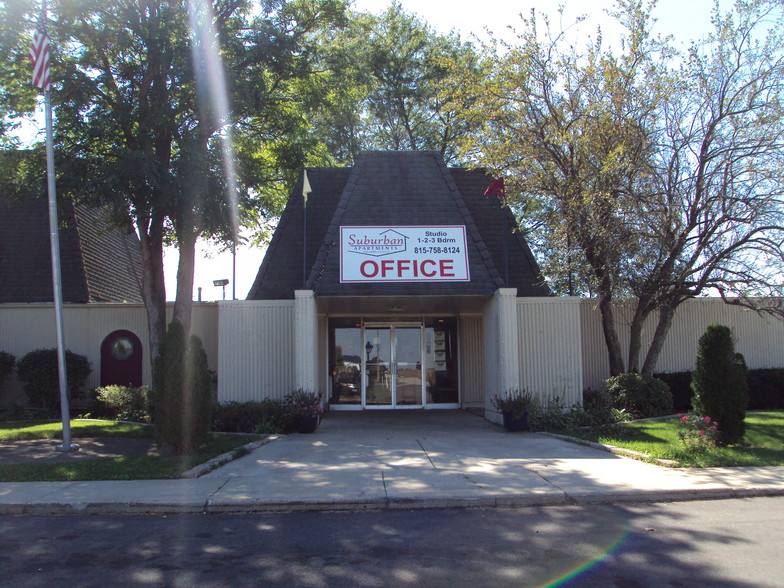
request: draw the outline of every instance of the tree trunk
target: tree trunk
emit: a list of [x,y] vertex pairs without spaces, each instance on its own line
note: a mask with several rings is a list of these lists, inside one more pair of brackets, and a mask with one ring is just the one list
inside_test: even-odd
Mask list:
[[180,236],[178,243],[179,258],[177,276],[177,289],[173,317],[181,323],[187,337],[190,333],[192,321],[193,292],[195,261],[195,250],[196,238],[194,232],[190,231],[185,237]]
[[671,303],[666,303],[659,308],[659,317],[656,329],[643,366],[642,373],[647,375],[651,375],[655,369],[667,335],[672,323],[676,305]]
[[162,239],[158,231],[153,229],[148,233],[143,230],[139,231],[142,261],[143,265],[142,282],[142,297],[147,312],[149,343],[149,349],[151,364],[153,367],[158,354],[159,346],[164,336],[166,328],[166,298],[163,259],[163,244]]
[[651,312],[647,310],[648,302],[643,300],[638,299],[636,305],[635,311],[629,329],[630,334],[628,362],[627,369],[630,372],[640,372],[640,358],[642,346],[642,334],[644,323]]
[[624,361],[615,325],[613,306],[613,300],[609,297],[601,297],[599,304],[601,315],[603,332],[608,352],[610,371],[611,376],[615,376],[625,372],[624,365]]

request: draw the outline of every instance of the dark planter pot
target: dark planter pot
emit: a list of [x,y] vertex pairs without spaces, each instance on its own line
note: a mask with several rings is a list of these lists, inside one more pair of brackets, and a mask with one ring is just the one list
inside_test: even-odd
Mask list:
[[518,432],[528,430],[528,411],[525,411],[522,415],[515,418],[513,417],[513,413],[509,412],[503,412],[503,423],[506,430],[510,432]]
[[314,416],[296,416],[294,422],[295,430],[301,434],[309,434],[315,432],[320,422],[320,418],[319,414]]

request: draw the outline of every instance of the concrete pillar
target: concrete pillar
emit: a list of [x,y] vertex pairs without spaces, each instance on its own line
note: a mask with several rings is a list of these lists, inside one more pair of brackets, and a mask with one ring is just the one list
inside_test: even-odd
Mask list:
[[517,323],[517,290],[513,288],[502,288],[497,290],[485,310],[484,322],[485,368],[485,403],[486,415],[489,420],[500,422],[500,418],[492,404],[493,397],[511,390],[521,390],[521,383],[519,361],[519,345]]
[[295,332],[294,342],[295,358],[294,388],[309,391],[318,391],[318,333],[317,310],[314,292],[310,290],[296,290],[295,295],[294,322]]

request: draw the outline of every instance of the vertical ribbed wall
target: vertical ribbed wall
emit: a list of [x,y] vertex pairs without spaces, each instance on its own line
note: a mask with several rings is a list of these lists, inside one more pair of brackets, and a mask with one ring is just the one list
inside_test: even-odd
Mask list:
[[[710,323],[717,323],[725,325],[732,329],[736,350],[744,355],[749,368],[784,367],[784,321],[735,306],[731,306],[716,298],[702,298],[684,302],[677,310],[655,371],[662,373],[693,370],[695,364],[697,341]],[[601,325],[600,313],[593,300],[582,300],[580,321],[583,335],[582,356],[586,387],[600,388],[609,374],[609,365]],[[617,327],[625,360],[629,341],[628,327],[632,314],[632,306],[627,302],[618,302],[615,309]],[[654,313],[645,323],[643,333],[643,353],[647,350],[654,332],[658,315]]]
[[580,322],[580,300],[575,298],[520,298],[517,302],[517,318],[518,322],[520,375],[522,388],[543,399],[557,397],[568,406],[574,403],[581,403],[583,386],[582,376]]
[[482,315],[466,315],[459,318],[459,350],[461,401],[463,407],[469,406],[484,407],[484,384],[482,326]]
[[[86,356],[92,366],[92,372],[85,385],[87,389],[100,385],[100,348],[104,339],[115,330],[130,330],[138,336],[143,345],[143,382],[149,386],[152,382],[150,362],[148,329],[146,311],[143,305],[131,304],[66,304],[63,308],[65,346],[69,351]],[[56,347],[54,310],[51,304],[0,305],[0,349],[20,358],[34,349]],[[216,304],[194,304],[192,332],[202,339],[211,369],[216,369],[218,365],[217,310]],[[6,385],[16,387],[18,383],[9,381]],[[166,309],[171,316],[172,304]]]
[[294,337],[294,301],[244,301],[238,302],[221,303],[219,317],[219,346],[221,350],[218,373],[218,395],[221,402],[260,400],[266,398],[280,399],[293,390],[295,358]]

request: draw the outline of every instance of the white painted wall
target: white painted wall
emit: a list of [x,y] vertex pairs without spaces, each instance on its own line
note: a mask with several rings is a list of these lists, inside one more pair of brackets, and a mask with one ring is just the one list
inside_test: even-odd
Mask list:
[[282,399],[295,388],[295,364],[297,360],[295,345],[294,320],[295,300],[277,301],[235,301],[219,303],[218,333],[220,352],[218,366],[218,397],[221,402],[260,400],[266,398]]
[[[684,302],[677,310],[658,363],[656,371],[662,373],[693,370],[696,360],[697,341],[710,323],[717,323],[725,325],[732,329],[736,350],[744,355],[749,368],[784,367],[784,321],[735,306],[729,305],[716,298],[700,298]],[[585,388],[600,388],[609,374],[607,352],[602,332],[600,313],[594,300],[582,300],[580,306],[580,323],[582,330],[582,360]],[[628,348],[628,327],[632,314],[632,308],[629,303],[619,302],[616,306],[616,319],[618,323],[618,333],[624,353]],[[644,324],[643,341],[644,350],[648,346],[655,330],[657,316],[653,315]]]
[[521,298],[517,300],[517,323],[519,342],[519,359],[521,387],[545,402],[557,396],[566,406],[582,402],[583,378],[581,351],[580,298],[558,298]]
[[[115,330],[124,329],[134,332],[141,340],[143,348],[143,383],[150,386],[152,382],[149,354],[149,342],[146,312],[142,304],[96,304],[65,304],[63,308],[63,325],[65,345],[68,350],[86,356],[93,370],[86,383],[87,389],[97,387],[100,382],[100,346],[105,337]],[[36,349],[56,347],[56,339],[53,304],[1,304],[0,309],[0,351],[5,351],[19,358]],[[192,332],[202,339],[208,358],[210,369],[217,369],[218,363],[217,306],[213,303],[194,303]],[[8,401],[21,395],[21,387],[15,376],[4,384],[2,400]],[[167,305],[167,311],[171,317],[174,305]]]

